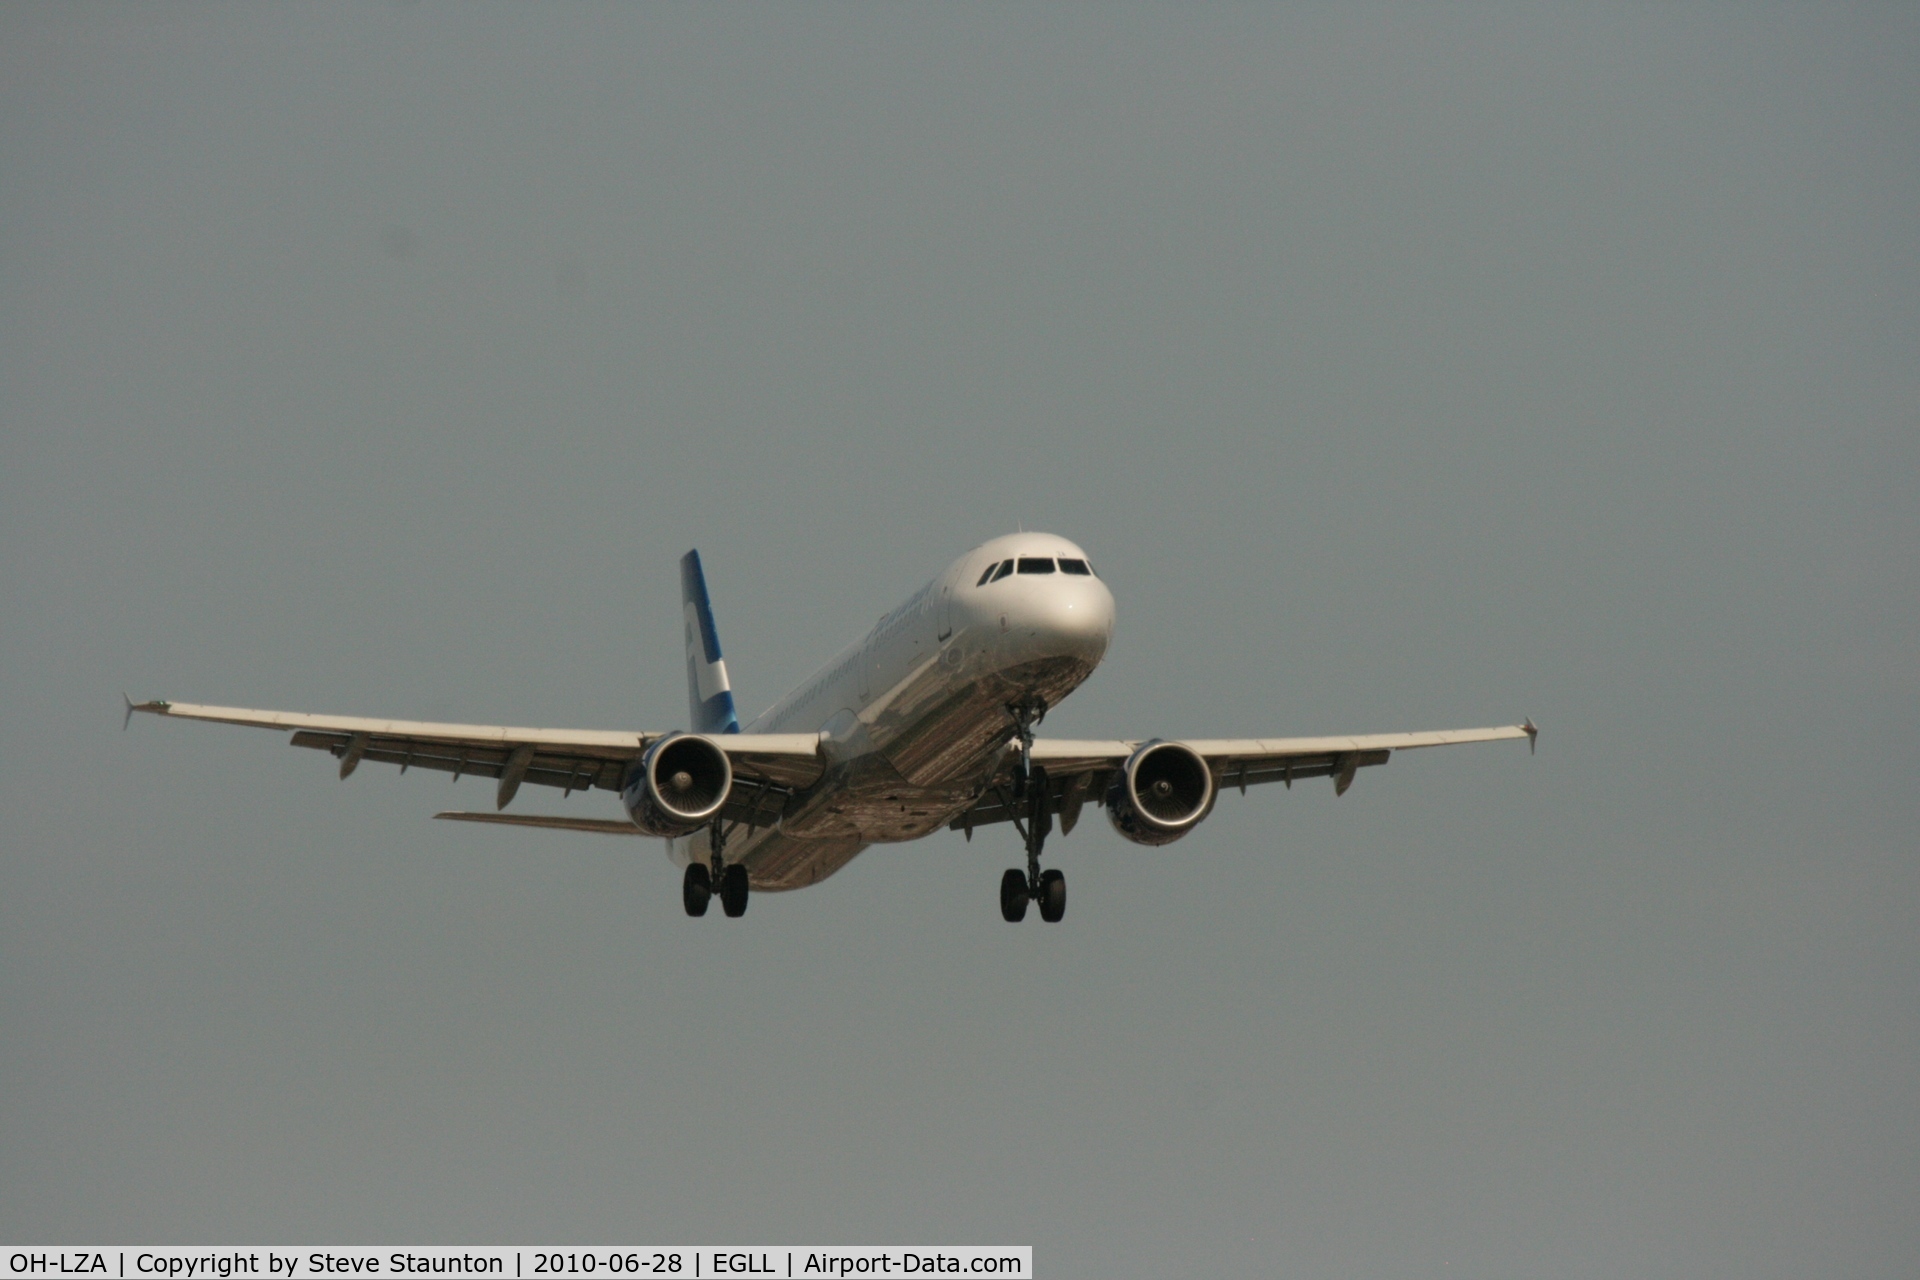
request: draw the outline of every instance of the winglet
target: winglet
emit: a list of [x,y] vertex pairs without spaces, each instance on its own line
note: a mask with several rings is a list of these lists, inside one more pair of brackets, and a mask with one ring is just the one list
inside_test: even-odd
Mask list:
[[134,705],[123,691],[123,702],[125,706],[125,714],[123,720],[123,732],[129,727],[132,714],[137,711],[165,715],[171,706],[166,700],[154,700]]
[[1530,755],[1535,752],[1539,730],[1529,716],[1520,727],[1526,732],[1529,742]]

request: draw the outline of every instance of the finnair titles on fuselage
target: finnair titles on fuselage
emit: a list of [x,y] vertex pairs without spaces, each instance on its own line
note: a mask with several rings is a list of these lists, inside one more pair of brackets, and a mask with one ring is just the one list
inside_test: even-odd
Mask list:
[[[1027,866],[1005,871],[999,892],[1003,918],[1018,922],[1032,902],[1048,922],[1065,915],[1065,877],[1040,862],[1050,832],[1070,833],[1090,799],[1131,842],[1160,846],[1186,835],[1210,812],[1221,789],[1326,776],[1343,795],[1360,768],[1384,763],[1395,749],[1536,737],[1532,722],[1492,728],[1311,738],[1064,740],[1033,735],[1043,716],[1091,675],[1106,652],[1114,624],[1114,600],[1081,548],[1055,535],[1023,532],[989,541],[954,562],[802,685],[741,729],[699,557],[691,551],[681,560],[691,729],[671,732],[563,730],[417,722],[148,702],[127,710],[292,731],[292,744],[333,753],[343,779],[365,760],[496,778],[496,812],[441,812],[447,819],[662,838],[682,874],[683,902],[688,915],[703,915],[716,892],[727,916],[743,915],[751,892],[796,889],[825,879],[871,844],[912,840],[936,831],[1010,823],[1024,842]],[[523,783],[620,793],[626,819],[504,813]]]

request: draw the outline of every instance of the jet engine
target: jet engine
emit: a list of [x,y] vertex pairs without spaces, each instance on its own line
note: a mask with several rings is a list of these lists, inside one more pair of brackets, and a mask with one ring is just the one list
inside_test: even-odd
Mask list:
[[670,735],[653,744],[629,769],[621,796],[635,824],[650,835],[674,836],[687,834],[710,822],[719,812],[730,794],[733,776],[730,762],[724,751],[704,737],[684,733]]
[[1191,748],[1176,742],[1151,742],[1136,750],[1121,770],[1112,776],[1104,802],[1114,829],[1133,843],[1154,846],[1168,844],[1186,834],[1210,811],[1215,791],[1213,778],[1205,760]]

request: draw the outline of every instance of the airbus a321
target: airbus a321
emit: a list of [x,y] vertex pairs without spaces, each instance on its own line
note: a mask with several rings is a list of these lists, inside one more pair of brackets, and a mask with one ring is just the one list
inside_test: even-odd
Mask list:
[[[1108,649],[1114,623],[1114,600],[1082,549],[1057,535],[1021,533],[988,541],[955,561],[803,684],[743,728],[739,723],[697,550],[681,559],[690,722],[686,731],[646,732],[521,728],[318,715],[152,701],[127,707],[132,712],[292,731],[291,744],[331,752],[344,779],[365,761],[498,779],[495,812],[442,812],[437,818],[665,839],[669,859],[681,867],[684,911],[702,917],[716,893],[728,917],[744,915],[751,893],[798,889],[828,878],[871,844],[914,840],[944,828],[963,831],[1009,822],[1025,844],[1025,867],[1005,870],[999,890],[1003,918],[1018,923],[1033,903],[1044,920],[1057,923],[1066,913],[1066,883],[1058,868],[1041,869],[1045,842],[1056,823],[1069,834],[1089,801],[1104,809],[1116,832],[1139,845],[1166,845],[1190,833],[1210,812],[1223,789],[1325,777],[1344,795],[1360,769],[1385,763],[1395,750],[1536,737],[1534,723],[1471,729],[1311,738],[1065,740],[1034,736],[1043,716],[1089,677]],[[504,813],[527,782],[571,792],[597,789],[618,793],[626,818]]]

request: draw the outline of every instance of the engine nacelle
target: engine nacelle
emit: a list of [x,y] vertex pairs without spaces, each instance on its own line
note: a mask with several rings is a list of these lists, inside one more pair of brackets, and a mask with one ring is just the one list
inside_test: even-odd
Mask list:
[[729,796],[734,776],[726,753],[705,737],[682,733],[666,736],[649,748],[640,760],[629,766],[621,797],[634,823],[649,834],[659,836],[686,835],[711,821],[720,811]]
[[1205,759],[1185,744],[1173,742],[1151,742],[1136,750],[1110,782],[1104,802],[1112,825],[1123,836],[1134,843],[1152,846],[1165,845],[1183,836],[1201,821],[1210,810],[1214,797],[1214,781]]

